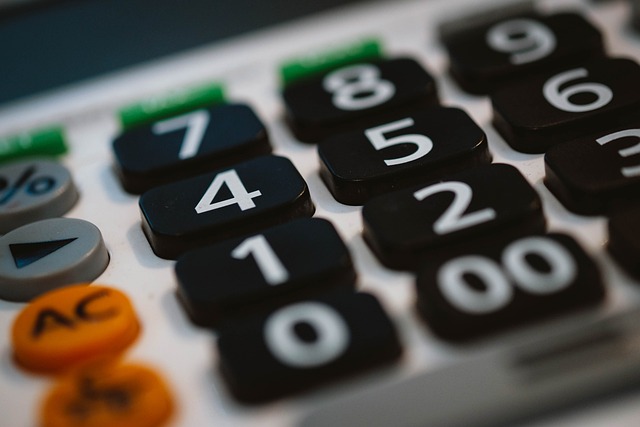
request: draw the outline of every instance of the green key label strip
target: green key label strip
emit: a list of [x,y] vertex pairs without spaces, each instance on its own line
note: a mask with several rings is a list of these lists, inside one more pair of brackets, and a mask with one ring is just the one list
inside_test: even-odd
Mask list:
[[359,42],[327,51],[290,60],[282,64],[280,71],[282,81],[285,86],[297,80],[345,65],[361,61],[372,59],[377,59],[383,56],[381,44],[377,39],[367,39]]
[[54,156],[63,154],[67,152],[67,146],[65,142],[64,132],[62,127],[57,126],[53,127],[27,132],[6,137],[0,137],[0,162],[3,162],[27,156]]
[[222,103],[225,101],[224,89],[222,85],[216,82],[200,86],[177,90],[172,91],[159,96],[149,98],[142,101],[125,107],[121,109],[119,114],[121,123],[124,129],[128,129],[160,119],[175,115],[202,107]]

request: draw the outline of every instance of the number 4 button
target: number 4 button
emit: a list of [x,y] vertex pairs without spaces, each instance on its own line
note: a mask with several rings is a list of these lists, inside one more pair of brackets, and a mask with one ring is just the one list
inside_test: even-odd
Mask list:
[[211,173],[157,187],[146,192],[140,198],[143,230],[156,254],[164,258],[175,258],[188,250],[229,238],[249,233],[299,217],[311,216],[315,209],[310,197],[307,185],[289,159],[275,156],[264,156],[236,165],[232,168]]
[[157,185],[178,180],[223,167],[256,156],[270,153],[271,149],[265,127],[249,106],[241,104],[231,104],[196,110],[182,115],[169,118],[127,132],[118,137],[113,144],[114,153],[117,161],[116,169],[125,189],[132,193],[141,193]]

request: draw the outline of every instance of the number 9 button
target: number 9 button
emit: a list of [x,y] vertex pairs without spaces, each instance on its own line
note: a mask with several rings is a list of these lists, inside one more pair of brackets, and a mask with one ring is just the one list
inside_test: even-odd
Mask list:
[[430,327],[437,335],[450,340],[465,340],[500,331],[527,322],[595,304],[603,300],[605,292],[597,266],[571,237],[561,234],[531,235],[513,239],[492,239],[484,244],[481,251],[470,251],[450,253],[431,260],[417,278],[418,309]]
[[474,93],[484,93],[492,90],[509,78],[525,76],[533,71],[572,64],[603,54],[602,36],[599,31],[579,15],[571,13],[563,13],[547,16],[532,14],[515,16],[472,28],[455,31],[443,36],[443,42],[449,53],[451,73],[465,90]]
[[416,61],[406,58],[381,60],[345,66],[321,75],[295,82],[285,88],[283,95],[286,106],[287,121],[298,139],[305,142],[318,142],[329,136],[355,129],[367,127],[373,123],[383,122],[385,115],[409,114],[419,108],[437,105],[438,101],[434,79]]

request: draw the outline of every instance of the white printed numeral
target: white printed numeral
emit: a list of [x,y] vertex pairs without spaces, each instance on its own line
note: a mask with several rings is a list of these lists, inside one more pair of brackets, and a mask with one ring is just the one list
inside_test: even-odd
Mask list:
[[417,147],[414,152],[406,156],[398,158],[384,160],[384,163],[388,166],[399,165],[413,161],[425,156],[433,149],[433,143],[431,139],[424,135],[416,134],[407,134],[401,135],[387,139],[384,134],[413,126],[415,121],[411,118],[404,119],[389,123],[365,130],[365,134],[376,150],[381,150],[388,147],[401,144],[413,144]]
[[437,221],[434,222],[434,233],[442,235],[495,219],[496,214],[495,210],[491,208],[486,208],[470,213],[465,213],[472,199],[472,189],[468,184],[461,182],[452,181],[435,184],[422,189],[414,193],[414,196],[419,202],[430,196],[440,192],[454,192],[454,197],[453,201]]
[[[236,171],[233,169],[217,174],[216,176],[195,208],[196,212],[200,214],[225,207],[235,204],[243,211],[257,207],[252,199],[262,195],[259,190],[248,192],[239,177]],[[214,202],[213,201],[223,185],[227,186],[233,197],[222,201]]]
[[[547,101],[555,107],[561,110],[569,112],[586,112],[596,110],[607,105],[613,98],[613,91],[608,87],[599,83],[581,83],[572,85],[561,90],[560,88],[568,82],[588,76],[588,71],[584,68],[578,68],[563,72],[549,79],[543,86],[543,94]],[[578,93],[591,93],[597,98],[587,104],[577,104],[572,102],[570,98]]]
[[178,155],[180,159],[187,159],[195,156],[199,149],[210,120],[210,115],[208,111],[204,110],[197,110],[192,112],[166,120],[154,123],[152,127],[152,132],[157,135],[161,135],[181,129],[186,129],[183,140]]
[[507,53],[511,53],[509,59],[512,64],[517,65],[528,63],[541,59],[553,52],[556,46],[556,39],[552,31],[544,25],[536,21],[528,19],[515,19],[500,23],[494,26],[488,31],[486,39],[488,45],[496,51]]
[[[474,314],[487,314],[498,310],[509,304],[513,297],[513,289],[509,279],[510,277],[521,290],[532,294],[543,295],[558,292],[572,283],[577,274],[577,266],[571,254],[557,242],[543,237],[529,237],[514,242],[505,248],[502,255],[502,267],[492,260],[483,256],[473,255],[456,258],[444,264],[438,272],[437,281],[440,291],[451,304],[461,311]],[[534,269],[527,261],[527,255],[536,255],[543,259],[550,267],[549,271],[543,272]],[[484,290],[479,290],[469,284],[464,277],[470,274],[480,279],[484,285]]]
[[263,235],[258,235],[246,239],[232,251],[232,257],[241,260],[246,258],[250,255],[253,255],[258,267],[266,282],[270,285],[278,285],[287,281],[290,275]]
[[[623,138],[630,137],[640,138],[640,129],[628,129],[606,135],[596,140],[600,145],[604,145],[612,141]],[[619,155],[622,157],[628,157],[633,155],[640,154],[640,143],[632,146],[618,151]],[[640,166],[636,166],[632,167],[625,167],[621,168],[621,174],[625,177],[630,178],[640,175]]]
[[370,108],[383,103],[392,98],[396,94],[395,86],[389,81],[380,78],[380,71],[376,66],[368,64],[362,64],[339,69],[327,75],[323,81],[323,86],[326,91],[333,94],[332,101],[335,107],[340,109],[349,111]]
[[[326,304],[315,302],[303,302],[282,308],[270,315],[265,324],[264,331],[265,343],[274,357],[284,364],[297,368],[312,368],[326,364],[336,359],[347,350],[350,342],[350,334],[348,326],[341,315],[334,309]],[[295,333],[294,326],[303,322],[312,327],[317,338],[311,342],[303,340]]]

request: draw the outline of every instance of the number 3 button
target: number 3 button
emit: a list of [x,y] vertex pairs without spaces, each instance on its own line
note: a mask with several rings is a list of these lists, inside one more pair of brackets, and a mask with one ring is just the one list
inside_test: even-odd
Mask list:
[[143,230],[156,254],[164,258],[175,258],[190,249],[225,239],[249,233],[299,217],[311,216],[315,210],[305,181],[288,159],[275,156],[264,156],[236,165],[232,168],[203,175],[154,188],[143,194],[140,199]]

